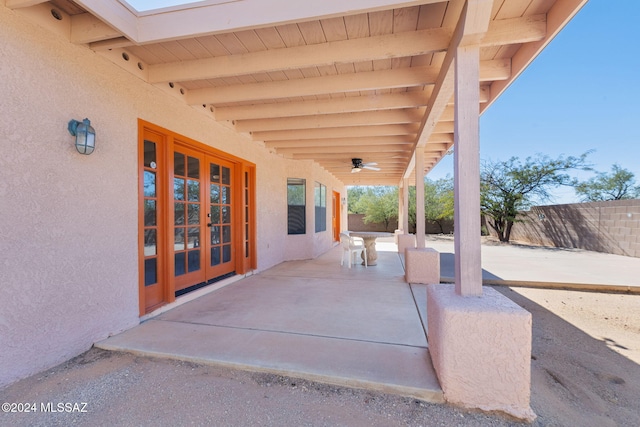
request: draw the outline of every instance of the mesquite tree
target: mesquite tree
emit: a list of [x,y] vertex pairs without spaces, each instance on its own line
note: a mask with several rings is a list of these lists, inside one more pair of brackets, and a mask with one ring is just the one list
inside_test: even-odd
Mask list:
[[590,170],[589,165],[585,162],[589,151],[577,157],[571,156],[552,159],[545,155],[538,154],[534,157],[527,157],[523,164],[518,158],[513,157],[506,161],[483,162],[481,169],[481,211],[488,219],[488,223],[496,232],[500,241],[509,242],[512,228],[517,219],[518,211],[531,207],[532,201],[545,201],[550,199],[549,190],[564,185],[571,185],[575,182],[566,172],[575,169]]

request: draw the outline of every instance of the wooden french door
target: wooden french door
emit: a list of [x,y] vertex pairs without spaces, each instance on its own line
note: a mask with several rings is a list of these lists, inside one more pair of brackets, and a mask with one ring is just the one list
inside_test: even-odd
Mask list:
[[232,200],[235,187],[234,177],[235,171],[233,163],[194,151],[187,148],[177,146],[174,150],[173,197],[173,229],[174,243],[173,250],[175,291],[179,293],[183,290],[224,275],[234,272],[235,268],[233,243],[234,225],[234,207]]
[[147,312],[165,303],[168,299],[166,274],[162,274],[167,266],[166,257],[162,250],[166,245],[166,236],[162,226],[166,221],[164,210],[160,208],[165,204],[166,186],[162,172],[157,167],[165,162],[161,148],[166,142],[165,135],[145,129],[142,145],[142,170],[140,176],[140,185],[142,189],[142,206],[139,215],[139,223],[142,230],[142,243],[140,276],[141,312]]
[[255,218],[254,207],[255,167],[251,164],[224,154],[141,121],[141,158],[140,181],[141,206],[140,213],[141,244],[140,313],[147,313],[184,293],[235,273],[244,273],[255,266]]
[[333,191],[332,204],[332,224],[333,238],[335,242],[340,240],[339,236],[341,224],[340,221],[341,212],[340,211],[340,193]]

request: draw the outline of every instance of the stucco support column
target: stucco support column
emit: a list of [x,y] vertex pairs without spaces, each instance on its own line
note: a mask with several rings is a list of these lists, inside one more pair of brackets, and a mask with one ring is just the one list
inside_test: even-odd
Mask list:
[[415,150],[415,174],[416,196],[416,246],[419,250],[425,248],[425,209],[424,202],[425,198],[424,177],[424,148],[420,148]]
[[403,213],[402,218],[401,232],[397,234],[396,241],[398,248],[398,253],[403,254],[404,255],[407,248],[415,248],[415,236],[409,233],[409,187],[410,183],[408,178],[403,178],[401,182],[402,183],[401,187],[400,196],[401,209]]
[[482,294],[482,283],[480,217],[480,174],[479,135],[479,46],[457,47],[455,62],[455,94],[454,157],[454,196],[455,288],[456,294],[464,296],[477,296]]
[[403,177],[402,181],[403,183],[401,195],[402,199],[403,218],[402,219],[402,227],[401,227],[405,234],[409,234],[409,179]]
[[398,242],[398,236],[405,233],[402,227],[403,221],[403,217],[405,214],[403,210],[404,206],[403,205],[403,188],[405,184],[404,180],[400,180],[398,187],[398,210],[397,223],[397,227],[394,233],[394,241],[397,246]]
[[[493,5],[492,0],[467,0],[444,62],[450,64],[444,82],[451,78],[455,100],[455,147],[454,151],[455,209],[455,285],[435,284],[427,286],[427,316],[429,351],[446,400],[455,404],[491,411],[500,411],[531,421],[536,417],[530,407],[530,368],[532,315],[493,288],[482,288],[480,224],[479,133],[479,77],[480,41],[487,30]],[[443,83],[442,89],[450,87]]]
[[408,283],[431,284],[436,284],[440,282],[440,261],[439,252],[425,247],[425,208],[424,201],[425,197],[424,174],[424,157],[423,148],[416,149],[415,156],[416,205],[416,247],[407,247],[405,250],[405,279]]

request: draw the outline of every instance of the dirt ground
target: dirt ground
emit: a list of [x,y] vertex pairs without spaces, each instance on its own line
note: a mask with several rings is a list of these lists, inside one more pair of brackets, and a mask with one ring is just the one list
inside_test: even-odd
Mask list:
[[[483,413],[374,392],[332,386],[267,374],[246,372],[170,360],[156,359],[94,349],[70,361],[0,390],[0,402],[15,403],[11,409],[31,412],[0,412],[0,426],[147,425],[284,426],[496,426],[525,425],[499,415]],[[640,296],[518,288],[496,288],[533,314],[532,387],[531,406],[537,414],[533,426],[640,426]]]

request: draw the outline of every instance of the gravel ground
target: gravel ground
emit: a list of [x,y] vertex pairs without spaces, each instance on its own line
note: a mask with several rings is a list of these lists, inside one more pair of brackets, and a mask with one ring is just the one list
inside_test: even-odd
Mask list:
[[[59,366],[26,379],[0,390],[0,402],[12,402],[33,411],[29,413],[0,413],[0,426],[68,426],[73,425],[148,426],[204,425],[227,426],[506,426],[527,425],[497,414],[489,414],[380,393],[321,384],[263,373],[253,373],[171,360],[148,358],[122,353],[93,349]],[[596,294],[580,292],[497,288],[532,313],[534,321],[532,363],[532,407],[538,415],[533,426],[639,426],[640,420],[640,296]]]

